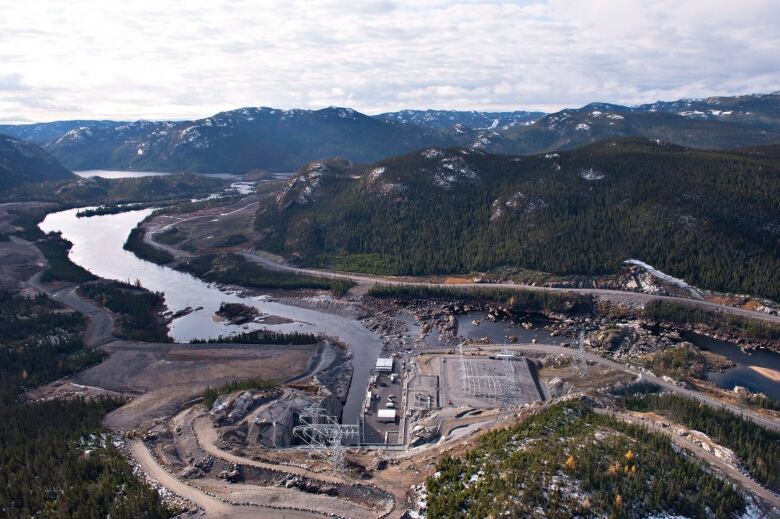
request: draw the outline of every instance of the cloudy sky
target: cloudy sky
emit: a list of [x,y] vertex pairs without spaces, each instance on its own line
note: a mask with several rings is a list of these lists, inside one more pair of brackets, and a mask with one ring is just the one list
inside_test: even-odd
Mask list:
[[521,109],[550,111],[598,100],[629,104],[666,99],[780,90],[780,3],[776,0],[413,0],[270,0],[266,1],[222,0],[69,0],[0,1],[0,122],[21,122],[81,118],[137,119],[194,118],[241,106],[303,107],[350,106],[367,113],[413,108],[501,110]]

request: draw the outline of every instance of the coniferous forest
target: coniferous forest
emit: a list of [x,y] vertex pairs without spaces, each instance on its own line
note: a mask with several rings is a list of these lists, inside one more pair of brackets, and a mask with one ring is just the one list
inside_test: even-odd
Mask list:
[[582,402],[568,402],[548,407],[508,428],[487,433],[480,438],[476,447],[461,458],[446,457],[438,464],[436,473],[427,480],[428,518],[541,517],[594,517],[641,518],[664,512],[691,518],[731,518],[745,510],[745,500],[729,483],[711,474],[676,450],[666,436],[590,411]]
[[749,420],[741,418],[725,410],[716,410],[689,399],[675,395],[665,394],[663,395],[646,395],[625,397],[624,403],[627,409],[645,412],[652,411],[667,417],[688,427],[705,433],[718,443],[733,450],[745,465],[749,473],[758,481],[775,491],[780,490],[780,434],[762,427]]
[[717,290],[780,298],[780,167],[772,154],[702,151],[645,140],[605,141],[572,151],[525,157],[491,155],[480,151],[455,149],[422,151],[380,162],[369,167],[326,161],[304,167],[282,194],[259,208],[255,224],[263,239],[260,246],[310,265],[376,273],[411,275],[484,271],[508,265],[558,274],[604,275],[617,272],[625,259],[637,258],[697,286]]
[[3,291],[0,295],[0,381],[0,506],[4,517],[21,518],[33,517],[95,519],[108,517],[125,519],[144,518],[153,519],[169,517],[172,513],[162,505],[156,491],[138,479],[127,462],[101,428],[101,420],[106,413],[122,403],[116,400],[58,400],[30,403],[19,401],[24,390],[73,373],[99,361],[102,356],[85,348],[80,335],[84,328],[84,318],[79,314],[64,310],[60,304],[43,295],[29,298]]

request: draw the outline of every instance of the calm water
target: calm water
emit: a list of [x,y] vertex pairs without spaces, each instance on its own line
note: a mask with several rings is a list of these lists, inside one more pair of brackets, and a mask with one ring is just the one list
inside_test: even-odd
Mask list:
[[[149,171],[145,172],[118,170],[82,170],[73,172],[82,178],[99,177],[108,179],[137,178],[155,176],[171,175],[173,173],[167,172],[153,172]],[[224,179],[229,179],[240,178],[240,175],[224,173],[203,173],[200,175]]]
[[758,350],[749,354],[745,353],[736,345],[732,343],[697,334],[688,334],[685,338],[695,345],[707,350],[724,356],[736,363],[736,367],[726,370],[722,373],[708,373],[708,379],[721,388],[732,390],[736,384],[742,386],[753,392],[760,392],[776,399],[780,399],[780,383],[758,372],[753,368],[760,368],[772,370],[780,376],[780,354],[765,350]]
[[[515,336],[518,343],[530,343],[534,340],[539,343],[557,345],[573,341],[569,338],[551,335],[544,327],[550,322],[542,319],[525,319],[534,326],[528,330],[519,325],[515,325],[506,321],[495,322],[485,319],[487,313],[474,313],[467,315],[458,315],[460,337],[478,340],[486,336],[491,342],[500,344],[508,341],[508,337]],[[479,321],[478,325],[474,323],[475,319]]]
[[[554,344],[558,345],[572,341],[568,337],[553,336],[544,328],[550,321],[537,318],[525,320],[534,325],[530,330],[506,321],[494,322],[486,319],[486,312],[476,312],[465,315],[457,315],[458,325],[458,337],[462,339],[466,338],[477,340],[487,337],[493,344],[509,343],[508,337],[512,336],[517,337],[516,343],[530,343],[534,341],[543,344]],[[409,328],[411,338],[414,339],[419,336],[420,327],[411,315],[402,313],[398,316]],[[425,343],[430,346],[437,347],[446,347],[451,345],[444,344],[439,340],[437,331],[433,330],[425,338]],[[478,320],[479,324],[473,322]]]
[[[281,331],[295,331],[321,333],[338,338],[347,344],[353,356],[354,374],[344,412],[344,420],[354,424],[359,414],[370,371],[381,348],[381,340],[355,320],[270,301],[265,296],[244,298],[201,281],[189,275],[142,260],[122,248],[129,233],[139,222],[151,213],[151,209],[77,219],[76,214],[80,208],[49,214],[39,226],[45,232],[58,231],[74,245],[69,255],[72,261],[102,278],[134,282],[138,280],[146,289],[164,293],[167,308],[173,312],[187,308],[200,309],[173,321],[170,327],[170,336],[178,342],[187,342],[196,338],[211,338],[259,328],[268,328]],[[257,324],[242,326],[230,325],[214,319],[214,314],[222,302],[238,302],[255,307],[262,313],[286,317],[296,322],[273,326]]]
[[75,174],[83,178],[94,177],[98,177],[110,179],[131,178],[136,178],[154,176],[168,175],[171,173],[159,172],[144,172],[128,171],[106,170],[84,170],[80,171],[74,171]]

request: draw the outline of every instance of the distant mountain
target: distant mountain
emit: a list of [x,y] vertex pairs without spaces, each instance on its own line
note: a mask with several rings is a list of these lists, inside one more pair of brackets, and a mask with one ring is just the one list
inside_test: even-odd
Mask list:
[[109,168],[139,170],[242,173],[254,170],[291,171],[312,160],[332,156],[340,156],[354,161],[369,162],[428,146],[462,143],[466,138],[457,139],[455,134],[409,124],[384,121],[367,116],[347,108],[328,108],[320,110],[280,110],[269,108],[245,108],[221,113],[205,119],[180,122],[156,122],[142,121],[110,127],[82,127],[71,130],[46,145],[46,149],[72,169],[92,169]]
[[56,180],[68,180],[76,177],[75,175],[63,167],[56,159],[34,144],[0,134],[0,190],[7,190],[28,183]]
[[458,126],[471,129],[485,129],[501,131],[517,126],[527,125],[544,116],[544,112],[531,112],[523,111],[501,112],[459,111],[449,110],[404,110],[384,113],[374,116],[381,120],[412,124],[439,129],[445,129]]
[[295,170],[308,161],[338,156],[354,161],[368,163],[421,148],[457,146],[504,154],[528,154],[571,149],[605,139],[628,137],[645,137],[697,148],[725,149],[780,143],[780,93],[659,102],[631,107],[605,103],[596,103],[547,115],[537,112],[494,112],[427,110],[407,110],[368,116],[347,108],[328,108],[320,110],[246,108],[219,113],[211,117],[190,121],[140,121],[130,122],[92,121],[67,121],[14,126],[0,126],[0,131],[39,143],[68,167],[75,169],[113,169],[243,173],[255,170],[282,171]]
[[651,104],[640,105],[631,109],[636,112],[657,112],[672,113],[691,119],[713,120],[738,123],[774,131],[780,131],[780,91],[769,94],[758,94],[729,97],[722,96],[699,99],[686,99],[668,102],[659,101]]
[[106,128],[119,125],[124,123],[114,121],[96,120],[73,120],[71,121],[59,121],[43,123],[22,124],[14,125],[8,124],[4,125],[0,125],[0,134],[8,135],[16,138],[30,141],[39,144],[44,144],[58,138],[65,133],[82,127],[97,128]]
[[700,287],[780,298],[780,165],[772,148],[727,152],[699,151],[643,139],[610,140],[574,150],[531,156],[494,155],[467,148],[431,148],[363,167],[343,161],[316,161],[301,169],[277,195],[260,206],[256,218],[259,246],[309,265],[392,274],[464,273],[508,266],[564,274],[594,275],[617,272],[623,261],[634,257]]
[[725,149],[747,146],[780,143],[780,93],[731,97],[717,97],[700,100],[683,100],[671,102],[660,102],[632,107],[603,103],[592,103],[578,109],[567,109],[546,116],[529,125],[515,127],[501,133],[503,137],[515,145],[505,143],[504,147],[518,153],[527,154],[572,149],[601,140],[625,137],[644,137],[696,148]]

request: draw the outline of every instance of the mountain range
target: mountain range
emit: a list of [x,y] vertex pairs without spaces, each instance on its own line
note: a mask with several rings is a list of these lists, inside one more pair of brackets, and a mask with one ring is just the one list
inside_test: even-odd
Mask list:
[[512,151],[516,153],[533,153],[571,149],[605,139],[639,136],[697,148],[724,149],[780,142],[780,92],[771,94],[730,97],[714,97],[705,99],[655,103],[629,107],[605,103],[592,103],[578,109],[567,109],[541,118],[531,125],[512,127],[501,136],[517,145]]
[[329,157],[341,157],[354,162],[369,163],[422,148],[455,146],[502,154],[530,154],[571,149],[601,140],[625,137],[644,137],[696,148],[724,149],[780,143],[780,93],[765,94],[660,102],[630,107],[605,103],[593,103],[577,109],[568,109],[550,114],[535,112],[487,112],[432,110],[406,110],[369,116],[348,108],[328,108],[320,110],[257,108],[243,108],[192,121],[74,121],[0,126],[0,133],[36,142],[70,169],[119,169],[128,170],[245,173],[252,171],[292,171],[308,162]]
[[458,126],[471,129],[506,130],[518,125],[528,125],[547,114],[540,112],[529,112],[525,111],[501,112],[462,111],[444,110],[403,110],[396,112],[389,112],[380,114],[374,117],[382,120],[408,124],[412,124],[440,129],[446,129]]
[[731,151],[696,150],[653,140],[634,138],[605,141],[573,150],[526,156],[495,155],[468,148],[431,148],[365,166],[342,160],[315,161],[302,168],[274,198],[266,201],[256,213],[257,247],[279,253],[302,264],[348,270],[412,275],[480,271],[506,267],[543,271],[558,275],[616,273],[625,259],[638,259],[703,288],[780,297],[780,146]]
[[75,178],[75,175],[62,166],[56,159],[36,145],[26,141],[0,135],[0,190],[8,190],[27,183],[67,180]]

